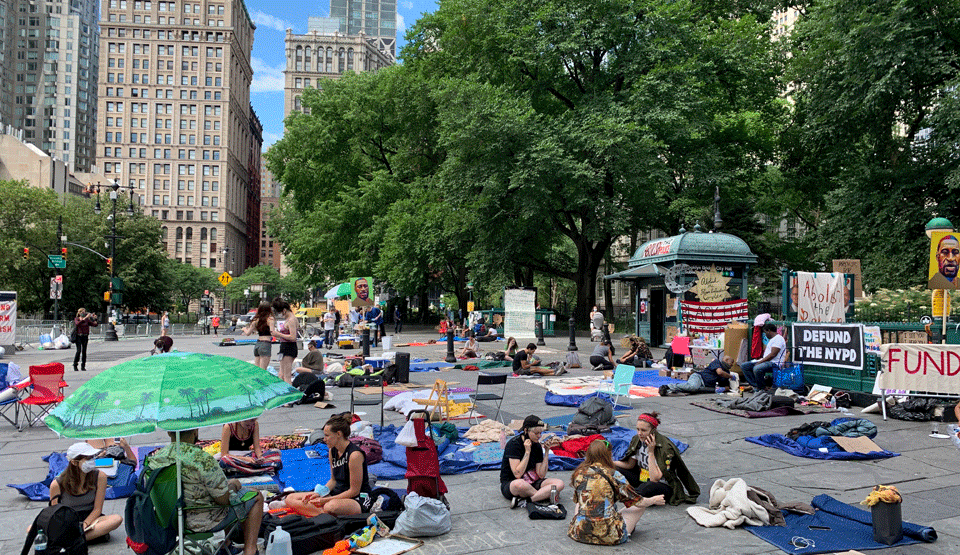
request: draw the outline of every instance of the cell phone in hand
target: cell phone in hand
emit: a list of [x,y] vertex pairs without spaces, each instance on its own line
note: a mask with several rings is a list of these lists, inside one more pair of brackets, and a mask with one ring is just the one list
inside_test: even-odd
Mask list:
[[309,458],[313,459],[314,458],[320,458],[320,454],[317,451],[313,450],[308,450],[304,452],[308,459]]

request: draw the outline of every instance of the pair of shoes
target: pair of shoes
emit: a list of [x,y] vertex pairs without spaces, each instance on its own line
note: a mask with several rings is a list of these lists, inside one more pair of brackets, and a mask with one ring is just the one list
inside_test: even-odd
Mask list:
[[74,371],[79,371],[79,369],[77,365],[74,365],[73,368]]
[[525,507],[527,503],[527,498],[523,498],[518,496],[514,496],[511,500],[510,507],[512,509]]
[[559,367],[554,373],[555,376],[559,376],[568,373],[568,371],[563,367]]
[[658,390],[659,396],[660,396],[664,397],[669,396],[669,390],[670,392],[669,386],[665,384],[660,386]]
[[81,366],[81,371],[85,371],[87,370],[84,365],[82,368]]

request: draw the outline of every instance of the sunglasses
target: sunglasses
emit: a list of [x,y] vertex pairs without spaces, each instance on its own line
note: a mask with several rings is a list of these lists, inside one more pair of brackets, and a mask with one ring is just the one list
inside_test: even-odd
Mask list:
[[605,439],[604,440],[600,440],[609,450],[611,447],[611,443],[609,442],[610,441]]

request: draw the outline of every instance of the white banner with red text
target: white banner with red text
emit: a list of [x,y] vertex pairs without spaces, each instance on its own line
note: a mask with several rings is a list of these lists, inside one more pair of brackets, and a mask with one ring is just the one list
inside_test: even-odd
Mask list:
[[878,382],[879,389],[896,390],[956,395],[960,394],[960,345],[899,344],[882,344],[881,349],[882,369]]

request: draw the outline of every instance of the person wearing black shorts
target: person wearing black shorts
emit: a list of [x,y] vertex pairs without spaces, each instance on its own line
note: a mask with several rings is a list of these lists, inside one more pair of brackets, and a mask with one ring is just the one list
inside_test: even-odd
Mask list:
[[321,505],[324,513],[335,515],[354,515],[369,511],[372,505],[371,491],[365,453],[358,447],[349,441],[350,431],[350,417],[342,415],[335,415],[323,426],[324,440],[328,448],[331,478],[326,484],[330,491],[328,495],[311,500],[312,504]]
[[529,500],[539,502],[549,500],[553,504],[558,502],[557,496],[551,499],[553,489],[558,493],[563,490],[564,485],[563,480],[546,477],[549,464],[548,451],[540,442],[540,437],[546,426],[538,416],[530,415],[524,419],[520,434],[513,437],[505,445],[501,468],[500,478],[501,484],[500,489],[503,496],[511,502],[511,508],[516,508],[522,501]]

